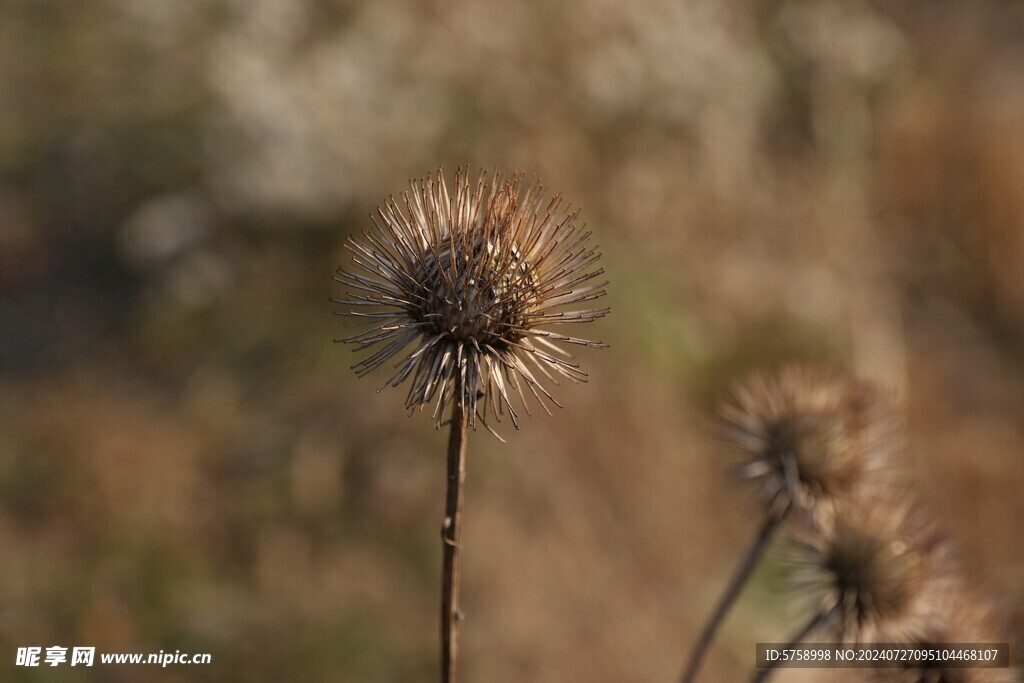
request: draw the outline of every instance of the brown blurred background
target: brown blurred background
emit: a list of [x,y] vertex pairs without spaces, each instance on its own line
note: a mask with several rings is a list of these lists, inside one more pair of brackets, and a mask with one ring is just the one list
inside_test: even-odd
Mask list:
[[[463,663],[466,682],[674,681],[695,633],[757,523],[755,506],[730,484],[706,429],[717,399],[734,376],[792,358],[845,366],[894,388],[907,404],[908,444],[924,497],[937,503],[976,580],[1020,607],[1024,579],[1024,4],[1009,1],[679,0],[544,2],[381,0],[93,0],[4,0],[0,10],[0,658],[0,679],[20,681],[426,681],[435,678],[444,438],[424,415],[405,416],[402,390],[373,393],[382,377],[356,381],[350,350],[330,343],[344,332],[328,300],[345,235],[364,229],[376,204],[440,165],[528,170],[580,207],[603,247],[613,313],[585,331],[612,347],[581,354],[592,383],[558,391],[566,410],[530,419],[502,445],[482,431],[471,438],[465,526]],[[726,625],[703,671],[706,681],[746,680],[757,641],[781,641],[800,617],[781,596],[778,567],[767,562]],[[119,651],[211,652],[211,666],[16,669],[16,646],[56,644]],[[831,680],[805,670],[784,680]]]

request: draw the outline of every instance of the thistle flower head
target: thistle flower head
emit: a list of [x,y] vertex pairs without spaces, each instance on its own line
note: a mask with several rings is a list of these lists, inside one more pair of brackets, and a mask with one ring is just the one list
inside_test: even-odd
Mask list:
[[757,374],[734,386],[733,399],[722,407],[720,437],[738,459],[737,477],[753,483],[759,496],[771,512],[777,514],[792,504],[807,509],[836,500],[871,483],[882,482],[889,462],[888,454],[898,439],[893,411],[879,391],[869,383],[853,380],[837,372],[828,372],[797,365],[787,365],[775,374]]
[[[1004,610],[1005,605],[999,602],[997,597],[959,577],[955,584],[946,586],[940,598],[941,611],[933,621],[925,638],[915,642],[922,646],[933,646],[938,649],[942,649],[952,643],[1011,643],[1011,651],[1014,647],[1008,617]],[[917,666],[909,666],[904,669],[891,670],[887,675],[876,676],[875,680],[894,681],[900,683],[1008,683],[1022,680],[1020,670],[1013,668],[941,668],[927,662]]]
[[1013,669],[973,668],[919,668],[906,670],[880,670],[874,673],[872,680],[879,681],[887,681],[893,683],[1021,683],[1020,673]]
[[866,500],[848,499],[831,507],[811,524],[797,525],[791,532],[790,561],[793,586],[802,594],[811,595],[819,610],[830,615],[827,627],[837,639],[850,642],[920,642],[929,632],[941,613],[945,593],[955,584],[955,576],[948,565],[948,547],[937,533],[931,518],[925,511],[902,498]]
[[393,372],[381,388],[411,380],[405,404],[411,410],[430,405],[439,426],[446,406],[454,401],[464,408],[471,426],[507,412],[517,429],[519,416],[513,401],[529,412],[528,394],[550,415],[548,404],[560,405],[545,386],[562,378],[575,382],[587,379],[562,344],[600,347],[604,344],[551,331],[565,324],[590,322],[606,314],[608,308],[592,308],[590,303],[605,294],[598,254],[588,243],[591,232],[577,222],[579,211],[564,207],[560,196],[547,197],[542,186],[518,173],[506,179],[496,172],[489,181],[483,173],[474,184],[460,168],[450,192],[441,172],[413,182],[400,201],[391,196],[372,216],[375,228],[346,243],[353,257],[353,269],[339,270],[335,279],[349,288],[347,299],[334,302],[352,307],[338,314],[355,317],[370,329],[341,340],[372,351],[353,367],[361,377],[397,357]]

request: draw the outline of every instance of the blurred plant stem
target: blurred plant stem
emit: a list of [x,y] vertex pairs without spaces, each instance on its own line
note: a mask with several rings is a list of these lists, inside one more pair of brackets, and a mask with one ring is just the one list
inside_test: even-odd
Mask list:
[[[838,604],[829,609],[820,609],[805,626],[800,629],[791,639],[783,649],[784,650],[792,649],[798,645],[822,624],[829,620],[838,607]],[[752,679],[752,683],[760,683],[768,679],[772,672],[776,670],[779,661],[777,660],[772,662],[765,668],[757,670]]]
[[788,507],[779,513],[770,513],[726,588],[710,618],[706,623],[694,647],[681,678],[681,683],[691,683],[694,679],[704,656],[719,627],[744,586],[774,531],[784,519],[789,508]]
[[444,522],[442,527],[443,555],[442,601],[441,610],[441,645],[442,683],[454,683],[457,679],[457,669],[460,569],[461,548],[460,544],[463,498],[462,490],[465,477],[465,442],[467,431],[467,422],[462,394],[462,382],[460,376],[455,376],[455,399],[453,403],[447,459],[447,487]]

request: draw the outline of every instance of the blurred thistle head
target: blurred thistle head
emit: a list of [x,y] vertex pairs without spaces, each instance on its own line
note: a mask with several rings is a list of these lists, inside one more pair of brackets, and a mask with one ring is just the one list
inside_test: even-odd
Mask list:
[[1015,669],[971,668],[920,668],[907,670],[893,669],[894,670],[879,669],[870,680],[877,681],[887,681],[893,683],[1020,683],[1022,679],[1019,672]]
[[836,639],[848,642],[920,642],[927,637],[942,612],[948,593],[956,584],[956,576],[950,564],[948,543],[938,534],[931,515],[911,501],[905,492],[888,497],[868,499],[849,498],[835,504],[811,523],[794,524],[789,533],[789,561],[791,581],[798,594],[810,597],[818,611],[830,615],[824,625]]
[[[1020,683],[1024,681],[1018,668],[943,668],[925,665],[925,666],[900,669],[878,669],[869,680],[890,683]],[[975,643],[994,643],[1007,641],[944,641],[944,645],[952,642]],[[944,649],[936,643],[936,649]]]
[[[941,611],[931,623],[929,631],[923,639],[916,641],[918,645],[946,649],[950,643],[971,643],[984,644],[1009,643],[1012,659],[1016,644],[1011,636],[1014,630],[1007,609],[1008,601],[999,599],[997,595],[974,584],[968,584],[962,576],[955,583],[947,587],[941,599]],[[877,675],[875,680],[903,683],[1006,683],[1022,681],[1021,672],[1016,667],[995,669],[981,668],[941,668],[928,663],[889,671],[888,675]]]
[[759,496],[772,514],[780,515],[793,504],[800,508],[809,509],[830,503],[852,492],[885,482],[892,449],[898,444],[898,421],[891,405],[877,388],[866,382],[853,380],[842,374],[791,364],[774,373],[757,373],[734,386],[731,399],[721,409],[719,436],[738,460],[736,473],[739,479],[753,483]]
[[372,351],[353,367],[361,377],[396,357],[393,373],[380,389],[411,380],[405,404],[411,410],[430,405],[439,426],[446,406],[454,401],[463,406],[472,427],[478,417],[486,427],[489,414],[499,421],[506,411],[518,429],[518,415],[513,399],[529,413],[528,394],[550,415],[548,404],[560,405],[545,386],[564,378],[577,383],[587,378],[562,344],[600,347],[604,344],[551,331],[566,324],[589,322],[607,314],[608,308],[592,308],[590,303],[604,295],[605,282],[595,282],[604,272],[597,264],[600,255],[588,242],[591,232],[577,222],[579,210],[564,207],[560,195],[547,196],[538,181],[525,182],[522,172],[505,179],[496,171],[489,180],[483,172],[474,184],[463,170],[456,171],[451,192],[441,172],[413,182],[398,202],[391,196],[372,216],[375,228],[345,244],[354,257],[352,270],[339,269],[335,280],[349,287],[347,299],[333,301],[352,308],[337,312],[371,328],[341,340]]

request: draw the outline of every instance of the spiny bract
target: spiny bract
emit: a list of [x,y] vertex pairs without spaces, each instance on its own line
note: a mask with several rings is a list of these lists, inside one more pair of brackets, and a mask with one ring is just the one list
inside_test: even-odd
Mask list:
[[800,508],[812,511],[850,494],[888,483],[891,474],[892,454],[899,442],[899,431],[894,409],[884,395],[870,383],[853,379],[844,374],[791,363],[773,374],[757,373],[734,386],[733,399],[722,406],[718,435],[737,460],[737,478],[752,483],[763,503],[776,515],[793,504]]
[[583,382],[587,376],[557,342],[596,347],[604,344],[549,331],[551,326],[592,321],[606,314],[608,308],[565,309],[603,297],[605,283],[593,283],[605,271],[596,265],[600,255],[587,243],[592,233],[576,223],[580,211],[563,208],[559,194],[545,199],[544,188],[535,181],[526,184],[522,172],[505,179],[496,171],[489,181],[482,172],[474,186],[461,168],[454,176],[454,191],[450,193],[441,172],[412,182],[400,203],[392,196],[372,215],[375,229],[349,239],[346,246],[353,256],[353,270],[340,270],[334,279],[350,288],[347,299],[331,301],[354,308],[337,313],[358,318],[372,328],[340,341],[375,349],[353,367],[361,377],[396,356],[401,356],[392,375],[382,387],[395,386],[412,377],[405,405],[411,410],[431,404],[439,426],[448,403],[460,401],[472,426],[478,417],[486,427],[489,414],[499,420],[506,410],[518,429],[518,413],[511,402],[514,394],[528,413],[527,392],[550,414],[546,401],[560,406],[545,386],[545,381],[557,384],[557,376]]
[[868,499],[849,498],[832,507],[812,524],[799,524],[790,531],[789,564],[791,568],[791,579],[798,594],[815,598],[819,611],[830,613],[827,625],[834,637],[846,642],[920,642],[939,617],[943,599],[956,583],[950,566],[948,542],[938,533],[929,511],[914,503],[908,492],[893,493],[888,497]]

